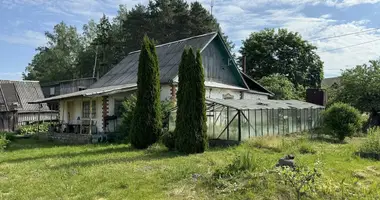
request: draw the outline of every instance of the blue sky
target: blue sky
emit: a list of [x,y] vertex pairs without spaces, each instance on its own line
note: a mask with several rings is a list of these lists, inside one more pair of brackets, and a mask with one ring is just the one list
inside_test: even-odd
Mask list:
[[[318,53],[325,64],[325,76],[329,77],[339,75],[341,70],[355,66],[380,57],[380,40],[380,30],[375,30],[353,35],[325,40],[315,40],[315,39],[372,29],[380,27],[379,16],[380,0],[214,0],[214,14],[229,37],[236,45],[234,52],[240,48],[242,40],[249,36],[250,32],[262,30],[264,28],[287,28],[292,31],[297,31],[306,39],[310,39],[318,48]],[[19,0],[0,0],[0,79],[20,80],[23,72],[35,53],[35,48],[46,43],[44,32],[52,30],[53,26],[61,21],[77,27],[80,33],[83,25],[93,18],[97,21],[103,13],[111,17],[116,15],[119,4],[125,4],[129,9],[138,3],[146,4],[148,0]],[[374,41],[366,44],[334,51],[329,50]],[[211,0],[199,0],[209,10]]]

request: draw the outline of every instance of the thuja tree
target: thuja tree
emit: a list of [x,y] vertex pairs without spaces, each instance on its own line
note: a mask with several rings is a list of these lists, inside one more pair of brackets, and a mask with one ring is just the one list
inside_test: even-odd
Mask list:
[[137,90],[137,98],[136,107],[134,111],[133,122],[131,128],[131,144],[136,148],[141,149],[146,148],[157,141],[161,133],[162,123],[160,100],[160,84],[158,60],[154,44],[145,35],[143,42],[139,58]]
[[182,59],[179,68],[179,82],[177,96],[177,106],[178,104],[175,134],[175,145],[177,150],[188,154],[195,153],[200,153],[204,152],[207,146],[207,137],[206,133],[207,129],[206,120],[205,92],[204,79],[204,73],[200,51],[197,51],[196,56],[191,48],[189,49],[185,49],[182,55]]

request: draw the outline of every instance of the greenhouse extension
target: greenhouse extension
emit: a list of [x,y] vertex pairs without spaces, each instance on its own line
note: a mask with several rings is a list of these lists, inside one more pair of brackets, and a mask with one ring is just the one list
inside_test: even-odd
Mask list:
[[[253,137],[264,136],[270,136],[281,135],[300,132],[310,130],[317,128],[321,125],[321,113],[325,107],[296,100],[259,100],[241,99],[206,99],[207,109],[207,121],[208,129],[207,133],[209,139],[242,141]],[[176,112],[174,111],[170,115],[169,129],[174,131],[175,125],[175,118]]]

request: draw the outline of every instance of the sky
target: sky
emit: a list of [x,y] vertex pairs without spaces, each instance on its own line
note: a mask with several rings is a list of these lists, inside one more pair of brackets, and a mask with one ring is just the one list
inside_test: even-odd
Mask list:
[[[259,31],[265,28],[286,28],[291,31],[299,32],[302,37],[318,47],[317,52],[324,63],[324,71],[325,77],[331,77],[338,76],[343,69],[351,68],[356,65],[366,63],[370,60],[380,58],[380,25],[379,16],[380,0],[214,0],[213,14],[218,20],[223,30],[235,44],[234,52],[238,51],[242,44],[242,40],[246,39],[252,32]],[[22,73],[36,52],[36,48],[47,43],[43,32],[52,30],[55,24],[63,21],[67,24],[76,26],[79,32],[83,31],[81,27],[91,19],[98,21],[103,13],[112,18],[117,14],[118,6],[123,4],[130,8],[139,3],[147,4],[148,0],[0,0],[0,79],[17,80],[22,79]],[[210,11],[211,0],[199,0]],[[342,37],[342,34],[361,32]],[[327,37],[331,39],[323,39]]]

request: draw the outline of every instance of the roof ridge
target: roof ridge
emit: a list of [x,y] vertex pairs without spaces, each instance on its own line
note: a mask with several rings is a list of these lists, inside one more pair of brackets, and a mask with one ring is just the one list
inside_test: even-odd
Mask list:
[[38,82],[40,81],[30,80],[12,80],[0,79],[0,82],[4,81],[11,82]]
[[[168,45],[175,43],[181,42],[196,38],[207,36],[207,35],[218,34],[218,32],[214,31],[213,32],[205,33],[207,34],[198,35],[182,39],[166,43],[157,45],[155,46],[156,48]],[[140,52],[142,50],[135,50],[137,51],[133,51],[128,54],[129,55]]]

